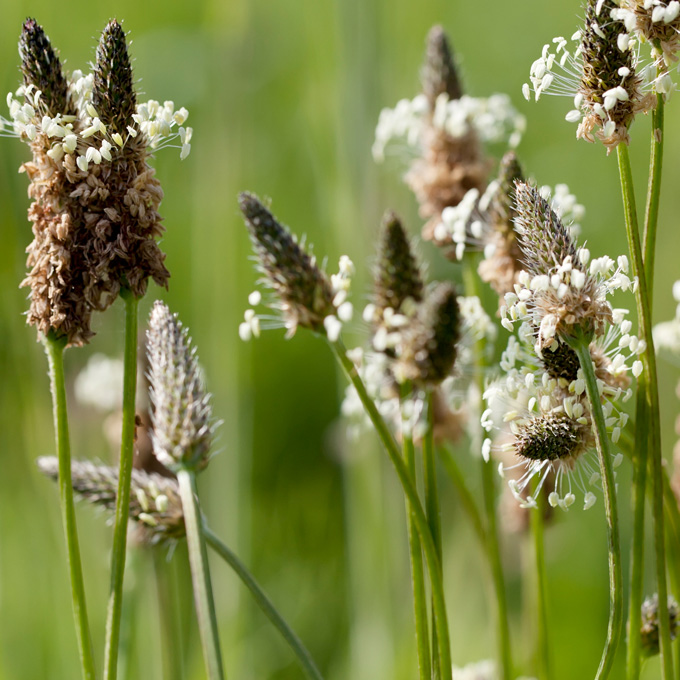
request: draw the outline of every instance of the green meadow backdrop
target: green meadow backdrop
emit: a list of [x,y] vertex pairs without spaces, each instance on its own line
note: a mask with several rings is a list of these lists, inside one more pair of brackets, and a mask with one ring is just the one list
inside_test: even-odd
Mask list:
[[[348,442],[338,415],[344,384],[324,343],[304,331],[286,342],[280,329],[244,345],[236,332],[256,277],[236,197],[245,188],[272,199],[273,211],[334,265],[346,253],[357,265],[353,299],[358,310],[365,302],[377,228],[384,209],[397,209],[414,235],[421,229],[414,198],[400,180],[401,164],[374,165],[370,152],[378,111],[416,93],[425,35],[432,24],[441,22],[452,39],[467,91],[475,96],[507,91],[529,122],[518,152],[526,170],[542,184],[567,183],[587,210],[582,233],[594,255],[626,253],[616,162],[602,147],[574,140],[574,126],[563,120],[572,103],[560,97],[525,103],[520,88],[545,41],[574,32],[581,12],[577,2],[410,0],[211,0],[101,3],[0,0],[0,90],[15,90],[19,80],[17,43],[23,19],[32,15],[42,24],[69,70],[89,67],[100,30],[115,15],[129,32],[141,98],[170,99],[188,108],[194,132],[192,154],[181,163],[175,150],[159,152],[154,162],[166,195],[161,208],[167,230],[162,242],[172,276],[168,292],[151,286],[142,306],[142,324],[154,299],[162,297],[192,331],[221,424],[217,445],[219,452],[199,482],[211,526],[238,552],[309,647],[328,680],[414,680],[416,669],[403,499],[376,439]],[[54,454],[46,360],[33,330],[25,325],[26,290],[18,287],[25,271],[25,249],[31,238],[26,177],[16,172],[29,150],[15,139],[0,139],[0,680],[79,677],[56,487],[37,472],[35,457]],[[597,665],[605,633],[608,601],[605,521],[601,501],[596,509],[559,515],[545,537],[556,680],[590,677]],[[455,664],[493,657],[495,645],[486,566],[451,485],[442,477],[447,584]],[[227,675],[238,680],[291,680],[303,677],[295,660],[226,566],[214,559],[212,568]],[[125,626],[128,645],[120,678],[160,680],[159,620],[150,554],[141,548],[131,558]],[[655,321],[672,317],[671,283],[680,277],[680,120],[680,97],[667,108],[667,143],[654,307]],[[509,534],[503,540],[514,652],[522,673],[533,673],[534,626],[528,538]],[[105,517],[81,504],[78,514],[90,618],[101,669],[111,533]],[[205,678],[187,583],[184,552],[181,545],[169,556],[186,647],[180,651],[186,680]],[[102,415],[71,398],[73,456],[113,462]],[[119,303],[93,322],[97,335],[87,347],[67,352],[67,369],[71,382],[92,354],[123,355],[123,308]],[[669,460],[674,441],[676,367],[660,364],[665,454]],[[642,118],[634,122],[632,154],[642,203],[650,121]],[[432,277],[459,279],[459,271],[427,243],[420,248]],[[627,462],[619,472],[625,541],[629,534]],[[466,450],[456,452],[478,490],[478,466]],[[645,678],[658,677],[658,665],[648,663]],[[360,341],[361,323],[351,328]]]

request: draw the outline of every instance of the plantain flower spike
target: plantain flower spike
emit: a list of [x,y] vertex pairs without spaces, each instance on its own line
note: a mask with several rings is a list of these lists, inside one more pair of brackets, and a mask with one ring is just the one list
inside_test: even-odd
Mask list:
[[[644,656],[653,656],[658,655],[660,650],[659,633],[659,622],[658,609],[659,603],[658,593],[644,600],[641,609],[641,643]],[[670,635],[671,640],[675,640],[678,634],[678,629],[680,622],[680,608],[673,597],[669,595],[668,600],[668,608]]]
[[453,53],[445,31],[441,25],[435,25],[430,30],[426,39],[426,45],[425,60],[421,72],[421,83],[431,111],[434,112],[439,95],[445,94],[448,100],[457,100],[464,94],[456,66],[454,62]]
[[[183,538],[185,534],[183,510],[176,480],[154,473],[149,473],[133,468],[131,480],[130,511],[129,515],[141,534],[141,542],[154,545]],[[114,513],[118,487],[118,468],[100,465],[88,461],[73,461],[71,465],[71,476],[73,489],[80,499]],[[39,468],[48,478],[58,481],[58,461],[56,457],[40,457],[37,462]]]
[[678,52],[680,48],[680,2],[676,0],[623,0],[617,17],[623,20],[628,30],[637,32],[643,39],[649,43],[655,56],[660,57],[657,63],[669,67],[678,61]]
[[147,353],[149,364],[150,399],[153,406],[152,417],[153,430],[152,439],[154,454],[161,463],[173,471],[182,468],[201,470],[208,465],[215,426],[212,416],[211,396],[205,388],[195,348],[187,330],[163,302],[157,301],[152,308],[147,335]]

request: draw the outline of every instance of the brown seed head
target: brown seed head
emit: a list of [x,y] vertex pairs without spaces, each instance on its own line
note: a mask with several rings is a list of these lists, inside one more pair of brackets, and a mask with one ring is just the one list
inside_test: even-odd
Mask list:
[[40,25],[34,19],[30,18],[24,22],[19,44],[19,51],[25,87],[31,86],[42,93],[37,106],[41,115],[49,115],[54,118],[57,114],[68,115],[75,115],[76,111],[69,97],[67,82],[63,75],[60,62],[47,36]]
[[152,438],[154,453],[160,462],[170,469],[189,468],[200,470],[207,466],[215,427],[212,417],[211,396],[205,389],[195,350],[188,332],[163,302],[156,301],[151,312],[147,337],[147,353],[149,364],[150,399],[153,405],[152,421],[153,425]]
[[[184,538],[185,532],[183,512],[176,479],[134,469],[132,471],[129,516],[141,531],[146,543],[157,544],[172,540]],[[111,513],[115,512],[119,473],[117,468],[99,465],[88,461],[73,461],[71,465],[72,484],[74,491],[81,499],[104,508]],[[45,475],[56,481],[58,477],[58,460],[54,457],[40,457],[37,462],[40,469]]]
[[458,75],[449,41],[443,28],[439,25],[435,25],[430,30],[427,37],[425,59],[421,73],[421,82],[430,107],[430,111],[434,111],[437,98],[442,94],[446,94],[449,100],[459,99],[463,93],[462,87]]
[[125,33],[121,25],[115,19],[109,22],[102,33],[97,49],[92,98],[93,105],[103,123],[110,128],[109,132],[116,132],[127,136],[127,126],[136,126],[132,117],[136,112],[136,96],[133,83],[132,70],[128,53]]
[[574,459],[584,450],[585,438],[584,426],[568,416],[563,412],[551,412],[533,418],[527,423],[520,427],[515,437],[515,453],[523,458],[533,461],[553,461]]
[[335,314],[332,286],[328,277],[317,265],[314,257],[309,255],[296,241],[286,227],[279,223],[254,194],[244,192],[239,195],[239,206],[244,216],[254,249],[258,257],[261,270],[279,298],[289,335],[293,335],[298,325],[325,334],[323,322],[326,317]]

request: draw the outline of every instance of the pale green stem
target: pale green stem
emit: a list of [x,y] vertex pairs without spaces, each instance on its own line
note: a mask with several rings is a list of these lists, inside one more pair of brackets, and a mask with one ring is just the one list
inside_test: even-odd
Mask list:
[[638,230],[632,175],[627,145],[621,143],[617,147],[626,228],[634,275],[638,277],[638,285],[636,293],[636,303],[638,318],[647,347],[641,358],[647,381],[647,411],[649,419],[649,453],[651,464],[653,496],[652,501],[652,513],[654,521],[654,539],[656,562],[660,646],[663,672],[663,680],[673,680],[673,663],[668,614],[663,499],[663,465],[660,434],[659,407],[656,361],[651,322],[651,311],[647,291],[647,285]]
[[[500,664],[500,680],[512,680],[512,661],[506,590],[502,564],[499,533],[497,525],[496,500],[495,466],[492,459],[485,461],[480,455],[481,467],[484,511],[487,524],[486,533],[486,547],[494,585],[497,614],[497,639]],[[480,297],[477,274],[475,267],[476,260],[469,256],[464,259],[465,266],[463,271],[466,295]],[[480,400],[484,392],[484,369],[486,365],[483,341],[477,341],[475,349],[475,374]]]
[[74,505],[73,491],[71,477],[71,458],[63,360],[63,355],[66,343],[64,338],[54,338],[51,334],[43,339],[49,364],[49,371],[53,405],[53,412],[59,473],[58,479],[61,511],[67,549],[73,611],[83,679],[88,680],[95,680],[96,676],[94,664],[93,651],[88,619]]
[[606,642],[601,661],[596,676],[596,680],[604,680],[609,677],[619,643],[622,635],[623,623],[623,591],[620,540],[614,474],[601,400],[589,347],[589,339],[582,336],[570,340],[569,343],[578,356],[585,381],[590,404],[603,490],[608,531],[608,550],[610,610]]
[[216,536],[204,522],[203,531],[207,543],[231,568],[251,593],[256,603],[282,636],[296,656],[308,677],[313,680],[324,680],[322,676],[310,654],[300,639],[290,627],[249,571],[233,551]]
[[[414,611],[419,677],[423,680],[431,680],[431,667],[429,643],[428,614],[421,544],[410,505],[407,500],[406,506],[409,549],[411,565]],[[415,452],[412,437],[408,427],[402,427],[402,445],[404,460],[411,477],[412,484],[416,487],[416,469]],[[409,396],[410,388],[402,385],[402,402]],[[432,658],[435,658],[436,649],[432,649]]]
[[177,476],[185,523],[189,558],[191,568],[194,599],[205,664],[209,680],[224,680],[224,674],[217,627],[217,622],[204,534],[199,505],[194,471],[185,468],[178,471]]
[[135,407],[137,367],[138,299],[129,289],[122,289],[121,294],[125,304],[125,332],[122,431],[118,486],[115,512],[108,609],[107,614],[104,671],[104,680],[117,680],[118,653],[123,593],[123,586],[126,556],[131,475],[133,464],[135,429]]
[[[544,511],[543,504],[539,502],[539,507],[529,510],[531,530],[533,542],[536,575],[537,635],[537,646],[538,680],[550,680],[551,676],[550,667],[551,669],[548,612],[547,613],[547,578],[545,562],[544,531]],[[534,491],[538,484],[538,480],[533,481]]]
[[160,635],[162,667],[162,677],[166,680],[182,680],[183,676],[182,647],[179,637],[177,612],[174,606],[172,588],[172,576],[166,556],[168,547],[162,545],[152,547],[152,554],[157,595]]
[[407,468],[402,458],[398,447],[373,401],[368,394],[355,366],[347,356],[344,346],[341,341],[330,343],[344,371],[354,387],[370,419],[390,458],[412,511],[416,528],[419,534],[427,565],[431,586],[436,628],[439,645],[440,666],[443,680],[452,680],[452,667],[447,617],[441,570],[435,546],[425,514]]
[[487,541],[484,527],[480,512],[472,495],[465,482],[465,478],[452,452],[446,446],[438,446],[439,456],[446,471],[460,497],[461,503],[472,525],[484,551],[487,549]]

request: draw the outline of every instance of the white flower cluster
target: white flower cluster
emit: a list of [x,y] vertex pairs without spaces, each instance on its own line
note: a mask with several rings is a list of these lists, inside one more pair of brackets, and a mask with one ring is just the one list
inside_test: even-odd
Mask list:
[[[339,266],[338,273],[331,275],[330,279],[334,296],[332,300],[336,313],[325,316],[323,322],[327,337],[331,342],[335,342],[339,339],[343,324],[351,321],[353,317],[353,304],[347,299],[351,286],[351,281],[355,271],[355,267],[351,259],[347,255],[342,255],[339,260]],[[283,319],[269,315],[258,315],[252,307],[258,306],[262,301],[262,294],[257,290],[250,293],[248,300],[251,307],[244,312],[244,321],[239,324],[239,336],[244,341],[259,337],[261,328],[261,321],[265,321],[268,328],[286,327],[291,330]],[[278,309],[278,304],[275,300],[267,305],[272,309]]]
[[[498,680],[498,674],[495,662],[490,660],[482,660],[484,661],[475,662],[468,664],[463,668],[453,666],[453,680]],[[522,677],[517,680],[535,680],[534,678]]]
[[133,116],[136,126],[128,126],[126,135],[108,132],[106,126],[99,117],[92,103],[93,74],[83,75],[81,71],[74,71],[69,80],[69,91],[79,116],[57,113],[54,117],[46,116],[39,117],[36,112],[42,93],[32,85],[18,87],[15,93],[8,93],[7,98],[10,120],[0,117],[0,134],[17,137],[32,142],[40,133],[51,141],[51,149],[46,153],[55,161],[61,160],[65,154],[75,154],[77,167],[86,173],[90,163],[99,164],[103,161],[111,161],[118,148],[123,148],[130,139],[142,134],[148,147],[153,150],[169,147],[179,147],[173,141],[180,139],[180,159],[187,158],[191,148],[192,127],[183,127],[189,114],[185,107],[176,110],[173,101],[166,101],[162,105],[154,99],[137,105],[137,113]]
[[444,92],[437,99],[435,109],[431,119],[427,99],[424,94],[420,94],[412,100],[404,99],[398,102],[394,109],[383,109],[380,114],[372,150],[374,158],[378,163],[384,161],[386,148],[394,140],[405,142],[410,147],[421,147],[425,130],[429,124],[444,131],[453,138],[463,137],[471,131],[475,131],[482,142],[493,143],[506,143],[513,148],[518,145],[526,126],[525,118],[512,106],[509,96],[505,94],[494,94],[487,98],[477,98],[464,95],[458,99],[450,100]]
[[120,408],[122,404],[123,371],[123,360],[110,358],[103,354],[97,353],[91,356],[86,365],[76,377],[74,385],[75,397],[80,404],[93,407],[102,412],[110,412]]
[[653,329],[653,336],[656,349],[665,352],[668,356],[673,358],[677,361],[680,357],[680,279],[674,283],[672,290],[673,296],[677,304],[676,309],[675,318],[669,321],[659,323]]

